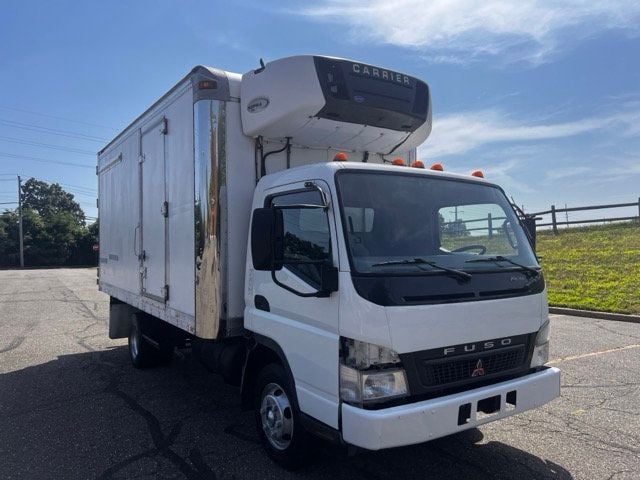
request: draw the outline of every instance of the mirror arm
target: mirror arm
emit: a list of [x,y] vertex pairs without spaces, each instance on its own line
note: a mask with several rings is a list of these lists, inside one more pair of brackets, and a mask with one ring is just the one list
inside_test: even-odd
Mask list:
[[297,290],[292,288],[285,284],[279,281],[276,276],[276,271],[272,267],[271,273],[271,277],[275,284],[288,291],[298,296],[306,298],[313,297],[327,297],[331,294],[329,292],[321,291],[319,290],[315,292],[307,293],[301,292]]
[[520,226],[524,232],[527,239],[535,253],[535,240],[530,232],[524,223],[526,219],[535,218],[534,216],[526,214],[515,202],[511,196],[511,202],[509,202],[513,210],[516,214],[516,217]]

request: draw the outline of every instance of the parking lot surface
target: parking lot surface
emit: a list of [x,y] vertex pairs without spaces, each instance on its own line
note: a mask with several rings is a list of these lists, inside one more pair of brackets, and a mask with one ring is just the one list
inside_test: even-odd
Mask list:
[[171,365],[153,370],[135,370],[129,362],[125,340],[111,341],[107,337],[108,297],[96,290],[95,269],[59,269],[49,270],[0,271],[0,479],[189,479],[318,478],[347,479],[496,479],[640,479],[640,324],[552,315],[552,364],[562,369],[562,397],[539,409],[425,444],[378,452],[362,452],[350,457],[337,448],[319,445],[315,464],[300,472],[285,472],[264,456],[255,432],[252,413],[240,411],[238,391],[206,371],[186,352],[180,352]]

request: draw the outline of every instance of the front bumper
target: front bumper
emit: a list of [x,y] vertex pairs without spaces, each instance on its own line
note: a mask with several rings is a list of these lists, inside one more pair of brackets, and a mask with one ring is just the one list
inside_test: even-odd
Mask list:
[[[366,410],[346,404],[342,404],[342,434],[344,442],[367,449],[375,450],[419,443],[435,439],[518,413],[538,407],[552,400],[560,395],[560,370],[552,367],[519,378],[455,394],[410,404],[378,410]],[[494,413],[488,414],[478,413],[478,402],[496,396],[500,397],[499,408]],[[470,414],[466,423],[458,426],[460,410],[465,404],[470,404]],[[506,403],[507,394],[516,391],[516,404],[514,408]]]

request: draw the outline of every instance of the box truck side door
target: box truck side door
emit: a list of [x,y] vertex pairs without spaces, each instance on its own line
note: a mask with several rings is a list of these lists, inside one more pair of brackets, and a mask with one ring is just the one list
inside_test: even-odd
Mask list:
[[165,265],[166,259],[166,223],[168,206],[166,202],[165,189],[165,147],[166,119],[162,118],[142,131],[140,148],[141,152],[141,234],[142,246],[140,259],[141,263],[141,290],[143,295],[164,302],[168,296]]
[[[325,297],[302,297],[276,284],[272,279],[271,272],[254,270],[251,274],[253,288],[244,320],[251,330],[275,341],[279,345],[286,357],[294,377],[299,405],[303,412],[335,428],[338,426],[338,353],[339,347],[338,320],[339,292],[334,292]],[[335,225],[331,209],[313,208],[293,208],[283,210],[285,253],[287,258],[303,261],[324,261],[338,265]],[[317,292],[320,285],[320,264],[286,264],[275,272],[278,281],[290,288],[303,293]],[[307,188],[305,181],[270,190],[264,206],[288,206],[323,203],[319,190]],[[328,196],[330,191],[326,183],[317,181]]]

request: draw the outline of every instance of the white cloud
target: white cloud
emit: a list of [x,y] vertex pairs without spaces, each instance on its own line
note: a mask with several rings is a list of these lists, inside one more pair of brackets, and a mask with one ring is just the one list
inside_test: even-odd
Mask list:
[[550,181],[565,180],[577,176],[582,176],[591,173],[595,170],[594,167],[580,165],[578,166],[555,168],[546,172],[546,179]]
[[613,114],[601,116],[595,116],[574,121],[551,123],[529,123],[511,118],[499,110],[489,109],[485,110],[455,113],[434,118],[433,133],[420,148],[420,153],[428,158],[435,158],[458,154],[463,154],[487,144],[511,142],[527,142],[572,137],[615,127],[617,134],[633,136],[640,120],[640,110],[626,110]]
[[523,162],[511,159],[503,162],[489,164],[481,168],[487,179],[501,186],[509,193],[523,193],[532,194],[538,190],[530,183],[525,183],[522,176],[523,166]]
[[425,59],[434,62],[467,62],[483,56],[499,56],[501,60],[541,63],[562,47],[569,47],[577,41],[616,28],[634,36],[639,33],[640,3],[636,0],[597,1],[591,0],[469,0],[323,0],[313,6],[297,10],[293,13],[348,26],[351,36],[357,40],[413,48],[421,51]]
[[557,181],[564,185],[570,178],[574,184],[578,184],[582,186],[599,185],[610,182],[618,182],[625,179],[629,179],[640,174],[640,157],[636,156],[630,156],[622,159],[615,157],[599,157],[598,155],[581,160],[586,161],[591,165],[576,165],[567,167],[553,168],[545,173],[545,180],[553,182]]

